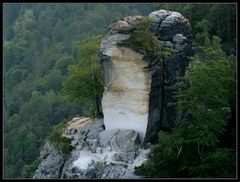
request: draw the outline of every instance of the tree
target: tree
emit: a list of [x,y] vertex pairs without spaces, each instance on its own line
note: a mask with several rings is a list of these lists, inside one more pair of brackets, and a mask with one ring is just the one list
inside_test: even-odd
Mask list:
[[[236,58],[233,56],[228,56],[221,51],[219,43],[219,38],[213,36],[212,46],[205,48],[201,57],[195,56],[187,69],[187,73],[185,77],[181,78],[178,84],[182,91],[176,95],[178,100],[176,104],[186,115],[178,124],[176,128],[172,128],[170,133],[160,131],[158,136],[159,140],[152,153],[152,156],[148,162],[141,167],[137,169],[137,173],[143,173],[148,177],[231,177],[235,177],[235,150],[231,148],[220,147],[220,136],[224,134],[231,111],[231,103],[235,96],[235,64]],[[165,170],[169,168],[171,170]]]
[[33,162],[29,165],[25,165],[22,171],[22,174],[21,175],[25,178],[32,178],[34,175],[37,168],[41,161],[41,158],[40,157],[38,158]]
[[93,36],[84,40],[80,44],[76,44],[77,51],[76,56],[77,65],[70,65],[68,69],[68,75],[67,79],[63,82],[63,93],[69,96],[70,99],[76,99],[82,102],[82,103],[91,102],[93,106],[94,114],[96,116],[101,116],[100,101],[100,97],[102,96],[103,88],[100,76],[100,70],[99,61],[97,55],[97,51],[100,45],[101,38],[98,36]]
[[198,22],[195,27],[198,29],[200,29],[199,33],[196,34],[196,39],[198,43],[198,44],[202,45],[201,44],[207,47],[210,46],[209,33],[211,31],[212,25],[210,21],[205,19],[202,19],[204,20]]

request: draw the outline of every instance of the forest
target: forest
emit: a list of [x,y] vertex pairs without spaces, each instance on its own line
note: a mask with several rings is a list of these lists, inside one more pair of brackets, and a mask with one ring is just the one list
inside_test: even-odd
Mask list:
[[[135,171],[138,173],[150,177],[235,177],[236,173],[236,57],[236,4],[203,4],[191,3],[175,4],[171,3],[159,4],[140,4],[130,3],[126,4],[94,3],[4,3],[3,7],[3,139],[3,172],[5,178],[31,178],[39,163],[40,151],[43,144],[56,125],[70,119],[75,116],[101,116],[100,102],[103,90],[97,51],[100,45],[102,37],[107,33],[109,24],[126,16],[137,15],[146,16],[154,10],[164,9],[179,12],[188,19],[192,27],[193,41],[193,52],[188,69],[191,74],[179,79],[179,85],[184,88],[182,93],[175,96],[179,99],[176,104],[180,109],[184,109],[192,117],[192,123],[182,122],[175,128],[168,131],[159,131],[158,137],[159,141],[155,146],[149,161]],[[192,159],[187,158],[189,153],[194,153],[195,161],[191,163]],[[181,104],[187,100],[195,100],[187,104]],[[179,154],[176,160],[175,153]],[[195,147],[199,150],[195,153]],[[199,107],[204,109],[199,111]],[[211,108],[210,112],[207,108]]]

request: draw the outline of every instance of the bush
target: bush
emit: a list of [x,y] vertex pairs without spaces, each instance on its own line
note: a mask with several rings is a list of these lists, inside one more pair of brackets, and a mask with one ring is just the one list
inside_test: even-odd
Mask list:
[[149,18],[147,18],[141,22],[133,31],[129,39],[126,40],[119,44],[120,45],[129,47],[145,56],[143,57],[149,61],[153,61],[158,58],[158,51],[160,50],[161,46],[160,42],[153,32],[150,31],[151,25],[151,19]]
[[56,125],[51,133],[48,137],[49,141],[51,141],[54,145],[63,155],[64,156],[68,155],[73,149],[74,148],[71,144],[71,141],[67,138],[62,136],[63,133],[67,125],[65,124],[67,123],[61,123],[57,125]]

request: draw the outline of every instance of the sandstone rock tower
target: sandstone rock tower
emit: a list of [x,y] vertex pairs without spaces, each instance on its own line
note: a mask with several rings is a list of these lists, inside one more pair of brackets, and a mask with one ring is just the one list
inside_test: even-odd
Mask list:
[[163,69],[157,69],[159,62],[147,62],[141,54],[127,47],[119,46],[119,43],[129,38],[133,29],[142,21],[146,18],[142,16],[134,16],[126,17],[118,21],[111,24],[109,28],[109,32],[102,42],[100,51],[102,76],[104,81],[104,92],[102,101],[102,105],[104,117],[104,124],[106,129],[133,129],[138,132],[141,143],[149,141],[155,136],[160,127],[171,126],[181,117],[181,113],[173,106],[167,105],[174,100],[173,95],[178,89],[175,84],[177,76],[183,76],[188,62],[187,58],[191,52],[191,27],[188,21],[180,13],[162,10],[152,12],[149,16],[152,18],[152,30],[164,46],[169,48],[175,53],[163,61]]

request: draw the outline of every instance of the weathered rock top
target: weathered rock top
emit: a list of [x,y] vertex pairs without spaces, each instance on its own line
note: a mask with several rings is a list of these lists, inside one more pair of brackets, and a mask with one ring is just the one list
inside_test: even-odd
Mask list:
[[164,69],[158,70],[160,62],[151,65],[145,60],[143,60],[143,55],[127,47],[119,46],[119,44],[130,37],[132,32],[137,25],[147,18],[143,16],[129,16],[112,23],[109,27],[109,31],[103,40],[100,48],[102,79],[103,77],[104,85],[105,90],[103,96],[102,103],[104,118],[104,122],[106,129],[120,128],[125,129],[133,129],[139,132],[141,142],[150,140],[155,136],[161,125],[172,125],[181,117],[176,108],[167,107],[167,104],[172,101],[175,90],[167,90],[175,85],[177,76],[183,76],[185,72],[185,68],[188,63],[187,58],[190,54],[191,50],[191,26],[188,20],[178,12],[163,10],[159,10],[148,14],[152,21],[151,31],[157,36],[163,46],[171,49],[174,55],[168,58],[163,61]]

